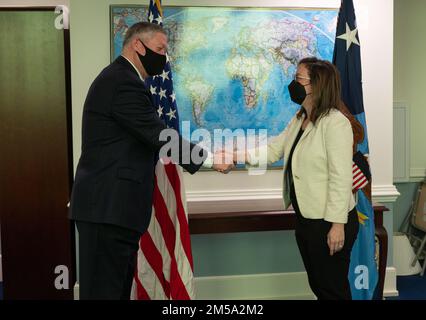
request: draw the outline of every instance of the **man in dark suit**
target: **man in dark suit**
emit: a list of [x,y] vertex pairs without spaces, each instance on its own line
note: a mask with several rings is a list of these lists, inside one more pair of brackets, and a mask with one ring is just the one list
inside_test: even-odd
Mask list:
[[[162,72],[166,61],[167,39],[166,33],[160,26],[149,23],[137,23],[128,30],[124,41],[122,54],[99,74],[92,84],[87,95],[83,112],[82,137],[82,152],[78,165],[70,205],[70,218],[75,220],[79,234],[79,271],[80,299],[129,299],[140,235],[147,230],[151,217],[152,199],[156,154],[168,141],[160,141],[160,133],[167,128],[159,117],[151,100],[151,94],[144,84],[144,79]],[[173,160],[193,175],[203,165],[225,173],[232,168],[232,164],[219,163],[220,155],[212,155],[207,151],[179,137],[178,141],[173,141],[172,145],[179,148],[179,158]],[[197,155],[199,160],[183,155],[183,150],[190,150],[190,155]],[[182,159],[190,159],[189,163],[183,163]],[[190,147],[181,148],[185,144]]]

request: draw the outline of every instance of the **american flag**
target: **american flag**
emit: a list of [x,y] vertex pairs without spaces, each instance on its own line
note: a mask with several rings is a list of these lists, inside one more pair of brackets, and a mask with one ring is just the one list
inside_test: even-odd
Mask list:
[[358,190],[362,189],[367,186],[371,178],[371,176],[368,163],[365,158],[361,152],[357,151],[353,157],[353,187],[352,185],[353,192],[357,192]]
[[[342,0],[337,25],[333,62],[340,72],[342,84],[342,98],[351,113],[362,126],[364,131],[363,140],[357,144],[353,160],[354,175],[353,188],[356,192],[358,216],[362,218],[357,239],[352,250],[349,277],[351,288],[352,298],[357,300],[373,298],[378,279],[378,272],[375,257],[375,239],[374,212],[371,201],[371,177],[368,163],[366,159],[369,153],[365,115],[363,103],[360,45],[353,0]],[[367,283],[357,281],[363,268],[368,268]]]
[[[147,231],[141,236],[137,258],[137,266],[135,272],[132,290],[132,299],[145,300],[149,299],[164,300],[170,299],[177,300],[194,299],[193,266],[185,193],[181,169],[176,164],[170,163],[165,165],[158,161],[155,168],[155,178],[153,198],[152,217]],[[151,92],[158,114],[165,122],[168,127],[179,130],[179,119],[172,79],[172,74],[168,57],[167,62],[162,74],[146,80],[146,84]],[[162,25],[163,17],[160,0],[150,0],[150,4],[148,16],[148,21]]]

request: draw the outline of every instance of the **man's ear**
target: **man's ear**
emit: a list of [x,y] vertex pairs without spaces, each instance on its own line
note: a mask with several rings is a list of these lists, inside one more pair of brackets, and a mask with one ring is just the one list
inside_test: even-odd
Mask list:
[[142,43],[139,38],[136,37],[133,41],[133,49],[143,56],[144,56],[146,52],[145,48],[142,44]]

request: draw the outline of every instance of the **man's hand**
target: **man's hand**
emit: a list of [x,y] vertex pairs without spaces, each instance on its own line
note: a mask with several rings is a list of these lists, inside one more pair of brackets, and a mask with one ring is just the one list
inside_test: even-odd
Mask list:
[[213,169],[219,172],[226,174],[231,171],[235,167],[233,161],[233,155],[232,153],[228,153],[223,150],[218,150],[220,151],[215,152],[214,156],[213,165]]
[[330,249],[330,253],[331,257],[335,253],[342,250],[344,243],[345,237],[344,226],[346,226],[342,223],[333,223],[327,236],[327,242]]
[[245,164],[243,163],[247,163],[247,155],[245,151],[246,150],[234,150],[233,153],[233,160],[234,164],[240,163]]

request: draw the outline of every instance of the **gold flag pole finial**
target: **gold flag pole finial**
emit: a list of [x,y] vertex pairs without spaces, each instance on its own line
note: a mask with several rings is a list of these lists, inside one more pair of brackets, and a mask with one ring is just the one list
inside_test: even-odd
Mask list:
[[160,0],[155,0],[155,3],[159,12],[161,16],[162,18],[163,16],[163,14]]

